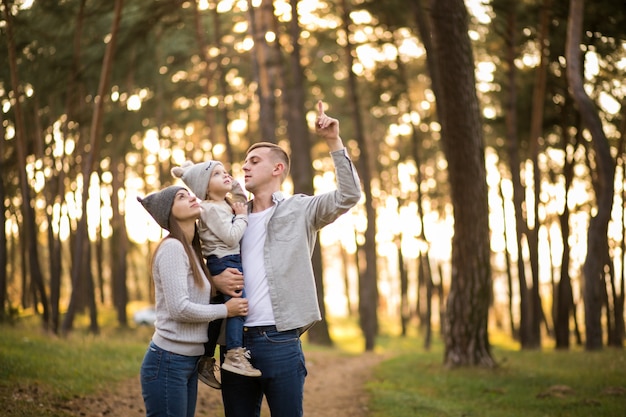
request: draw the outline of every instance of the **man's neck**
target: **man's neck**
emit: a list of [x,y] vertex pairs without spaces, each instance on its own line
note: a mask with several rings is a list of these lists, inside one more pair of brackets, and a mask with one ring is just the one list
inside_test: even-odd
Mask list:
[[268,192],[263,192],[253,193],[254,197],[252,201],[252,212],[254,213],[263,211],[274,205],[273,197],[274,191],[266,191]]

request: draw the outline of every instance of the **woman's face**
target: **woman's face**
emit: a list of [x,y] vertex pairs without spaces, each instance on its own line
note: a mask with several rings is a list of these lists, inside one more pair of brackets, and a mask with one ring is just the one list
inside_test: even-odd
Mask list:
[[194,221],[200,217],[201,211],[200,205],[196,197],[192,195],[185,189],[181,189],[175,195],[172,207],[172,216],[179,222]]

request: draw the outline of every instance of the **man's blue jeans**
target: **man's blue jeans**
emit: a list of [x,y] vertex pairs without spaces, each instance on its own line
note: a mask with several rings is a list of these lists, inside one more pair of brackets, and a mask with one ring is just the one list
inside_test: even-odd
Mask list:
[[196,406],[198,385],[197,368],[199,356],[185,356],[176,354],[163,350],[151,342],[147,350],[143,360],[140,373],[141,377],[142,393],[146,409],[146,417],[194,417]]
[[[260,416],[262,400],[265,394],[272,417],[299,417],[303,415],[303,397],[304,383],[307,373],[304,356],[297,330],[278,332],[274,326],[244,327],[244,344],[251,353],[251,364],[262,372],[262,376],[257,378],[247,377],[228,372],[222,372],[222,394],[226,417],[247,417]],[[222,361],[226,352],[222,349]]]

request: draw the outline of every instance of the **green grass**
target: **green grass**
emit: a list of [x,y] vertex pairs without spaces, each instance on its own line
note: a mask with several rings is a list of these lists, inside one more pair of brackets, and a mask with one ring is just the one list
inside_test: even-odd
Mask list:
[[411,339],[401,340],[390,338],[385,342],[387,349],[397,348],[399,355],[387,361],[375,371],[375,378],[366,385],[371,394],[370,407],[372,417],[518,417],[566,417],[626,417],[626,351],[607,348],[599,352],[586,352],[578,348],[567,351],[556,351],[547,348],[541,351],[510,350],[511,343],[494,345],[493,353],[500,366],[494,370],[470,368],[446,369],[443,365],[443,346],[437,345],[427,352],[422,349],[415,338],[413,351],[406,351]]
[[[501,417],[551,417],[556,416],[579,417],[626,417],[626,351],[606,348],[602,351],[589,353],[577,348],[563,353],[546,348],[541,351],[520,351],[516,344],[505,338],[493,336],[494,356],[500,365],[496,370],[466,368],[451,370],[443,368],[443,347],[440,340],[434,339],[431,351],[424,351],[422,338],[412,335],[406,338],[384,335],[378,338],[376,351],[390,357],[375,370],[373,379],[366,384],[370,397],[370,417]],[[99,336],[88,335],[84,330],[76,330],[67,338],[59,338],[42,333],[34,321],[21,319],[16,326],[0,325],[0,415],[19,416],[66,417],[72,415],[65,404],[74,397],[88,395],[137,375],[141,361],[152,332],[152,328],[116,329],[110,319]],[[339,355],[355,355],[362,351],[363,339],[355,323],[348,320],[331,320],[331,333],[337,347],[332,351]],[[559,386],[569,387],[569,391],[549,391]],[[309,345],[305,343],[305,350],[326,349]],[[384,326],[385,331],[391,331],[392,326]],[[77,328],[85,328],[85,324],[77,324]]]
[[145,328],[131,329],[107,329],[97,336],[89,335],[83,330],[76,330],[66,338],[55,337],[41,331],[36,324],[21,320],[16,326],[1,325],[0,330],[0,409],[0,415],[17,416],[70,416],[69,411],[64,415],[64,403],[71,398],[92,393],[118,382],[137,375],[152,329]]

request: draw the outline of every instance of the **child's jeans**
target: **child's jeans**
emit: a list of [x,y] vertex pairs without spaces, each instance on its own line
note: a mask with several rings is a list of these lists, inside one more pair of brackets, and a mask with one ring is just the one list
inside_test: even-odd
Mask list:
[[[245,321],[245,317],[241,316],[231,317],[226,319],[226,348],[227,350],[239,347],[243,347],[243,329]],[[235,268],[242,272],[241,259],[240,254],[230,255],[220,258],[212,254],[206,258],[207,267],[212,275],[218,275],[227,268]],[[222,319],[209,322],[208,335],[209,339],[205,346],[205,355],[210,356],[214,356],[216,346],[222,323]],[[223,303],[229,300],[231,297],[223,294],[219,294],[210,302],[215,303]],[[245,292],[241,289],[242,298],[245,298]]]

